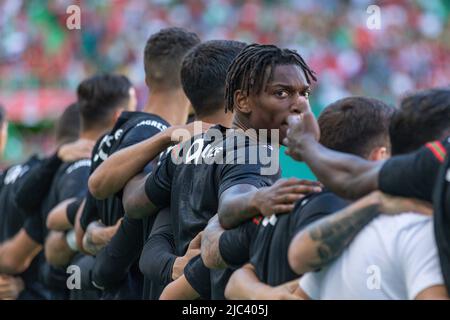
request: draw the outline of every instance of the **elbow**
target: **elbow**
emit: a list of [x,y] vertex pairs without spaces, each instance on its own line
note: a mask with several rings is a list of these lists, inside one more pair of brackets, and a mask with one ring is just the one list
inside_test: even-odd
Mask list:
[[103,200],[107,198],[107,195],[104,191],[104,189],[102,185],[102,180],[104,180],[99,177],[98,173],[94,172],[90,177],[88,181],[88,187],[90,192],[93,196],[95,198],[99,200]]
[[306,264],[309,259],[307,256],[307,252],[305,249],[306,242],[309,241],[303,235],[303,233],[298,234],[291,243],[288,250],[288,259],[289,265],[294,272],[299,275],[303,274],[309,271]]

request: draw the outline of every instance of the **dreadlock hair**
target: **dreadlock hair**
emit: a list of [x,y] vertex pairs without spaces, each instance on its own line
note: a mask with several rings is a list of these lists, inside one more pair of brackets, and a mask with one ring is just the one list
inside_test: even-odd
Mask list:
[[230,111],[232,112],[234,108],[234,94],[236,90],[242,90],[247,96],[260,93],[265,85],[265,74],[267,67],[270,67],[270,73],[266,82],[271,80],[275,66],[280,65],[294,64],[298,66],[303,70],[307,83],[310,84],[312,80],[316,81],[315,72],[309,67],[301,56],[296,51],[288,49],[282,49],[274,45],[269,45],[251,44],[244,48],[234,60],[228,69],[226,81],[225,102],[225,112]]

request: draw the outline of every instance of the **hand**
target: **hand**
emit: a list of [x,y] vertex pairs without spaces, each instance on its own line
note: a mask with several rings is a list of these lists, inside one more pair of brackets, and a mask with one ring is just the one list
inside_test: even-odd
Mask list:
[[256,300],[303,300],[296,292],[298,285],[298,280],[294,280],[287,283],[274,287],[270,287],[266,289],[262,290],[258,293],[257,292]]
[[287,148],[285,153],[294,159],[298,161],[302,161],[301,152],[303,144],[307,141],[318,141],[320,137],[320,130],[317,121],[314,116],[312,112],[305,112],[298,116],[289,116],[287,120],[289,126],[287,132],[286,137],[283,141],[283,143]]
[[200,254],[201,254],[201,250],[200,250],[203,231],[202,231],[193,239],[192,239],[184,256],[176,258],[172,270],[172,279],[174,280],[178,279],[182,274],[183,276],[184,269],[188,262],[194,257]]
[[23,291],[25,286],[23,281],[20,277],[16,277],[7,275],[0,275],[0,300],[14,300],[18,298],[19,294]]
[[399,213],[412,212],[430,216],[433,214],[433,208],[431,203],[417,199],[411,198],[398,197],[394,196],[388,195],[379,191],[375,191],[370,195],[376,197],[378,202],[380,206],[379,209],[382,214],[394,215]]
[[170,138],[173,143],[179,143],[190,139],[194,136],[202,133],[207,131],[213,124],[208,123],[200,121],[196,121],[185,125],[173,126],[166,130],[166,131]]
[[64,162],[70,162],[82,159],[90,158],[95,142],[91,140],[84,139],[80,139],[74,142],[65,144],[60,147],[57,154],[60,159]]
[[296,202],[301,199],[307,194],[322,191],[320,182],[306,180],[302,180],[295,178],[288,179],[281,179],[279,180],[271,186],[262,188],[255,192],[252,201],[252,207],[256,208],[259,212],[261,214],[265,216],[270,216],[273,214],[288,212],[293,210]]

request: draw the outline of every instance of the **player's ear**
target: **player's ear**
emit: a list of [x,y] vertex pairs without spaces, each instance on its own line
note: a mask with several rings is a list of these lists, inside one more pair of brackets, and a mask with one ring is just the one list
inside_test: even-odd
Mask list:
[[246,114],[250,114],[251,110],[249,102],[249,97],[241,90],[236,90],[234,94],[234,108],[242,113]]

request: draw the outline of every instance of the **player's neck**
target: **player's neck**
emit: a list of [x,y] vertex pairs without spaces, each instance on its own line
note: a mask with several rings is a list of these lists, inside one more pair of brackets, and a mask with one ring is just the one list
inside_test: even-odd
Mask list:
[[207,116],[198,117],[198,120],[209,123],[214,124],[219,124],[227,128],[231,128],[232,127],[233,119],[233,114],[230,112],[225,113],[223,108],[221,108],[221,109],[212,114],[211,114]]
[[160,92],[154,92],[150,93],[150,94],[145,107],[143,111],[145,112],[154,114],[159,116],[169,123],[171,125],[181,125],[186,123],[188,117],[189,109],[189,102],[184,93],[182,89],[177,89],[179,90],[175,90]]
[[90,130],[84,130],[80,132],[80,134],[79,138],[82,139],[96,141],[105,133],[109,130],[102,130],[92,129]]
[[257,130],[255,133],[253,130],[249,130],[249,129],[253,129],[252,125],[251,125],[249,120],[245,117],[236,113],[235,113],[232,124],[232,128],[236,129],[240,129],[244,130],[247,134],[249,136],[254,139],[257,139],[257,134],[258,136]]

